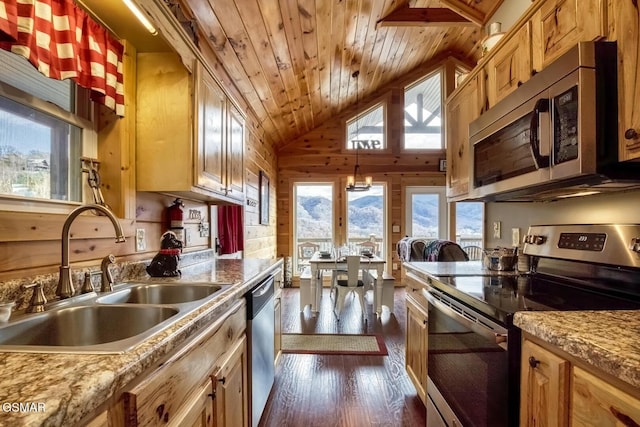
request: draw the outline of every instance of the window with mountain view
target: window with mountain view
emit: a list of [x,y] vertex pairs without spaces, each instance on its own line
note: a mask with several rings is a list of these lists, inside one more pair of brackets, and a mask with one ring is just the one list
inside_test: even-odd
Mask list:
[[469,246],[477,246],[482,247],[484,216],[484,203],[480,202],[458,202],[456,205],[456,240],[462,247]]
[[445,238],[446,234],[446,201],[443,188],[439,187],[407,187],[406,191],[407,209],[407,234],[417,238],[438,239]]
[[[372,251],[379,256],[384,257],[385,239],[386,234],[385,229],[385,186],[380,184],[374,184],[367,192],[347,192],[347,228],[348,244],[349,248],[352,253],[360,253],[364,251]],[[373,243],[374,245],[367,246],[368,243]]]
[[377,150],[385,148],[384,127],[385,127],[384,118],[384,105],[380,104],[362,113],[359,113],[354,117],[347,121],[347,128],[346,149]]
[[310,257],[317,250],[331,250],[333,246],[334,232],[333,226],[334,222],[333,217],[334,206],[333,195],[333,185],[322,183],[295,183],[294,188],[295,205],[294,210],[294,249],[294,261],[295,271],[299,272],[307,265]]
[[441,126],[442,103],[441,72],[439,71],[404,89],[404,149],[443,149]]

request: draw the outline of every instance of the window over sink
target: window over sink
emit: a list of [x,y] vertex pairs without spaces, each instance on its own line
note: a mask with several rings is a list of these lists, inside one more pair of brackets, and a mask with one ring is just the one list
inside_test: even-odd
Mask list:
[[24,59],[10,52],[0,51],[0,197],[7,196],[45,201],[83,202],[83,192],[81,156],[96,157],[97,139],[93,124],[89,119],[91,110],[88,92],[68,80],[58,81],[43,76]]

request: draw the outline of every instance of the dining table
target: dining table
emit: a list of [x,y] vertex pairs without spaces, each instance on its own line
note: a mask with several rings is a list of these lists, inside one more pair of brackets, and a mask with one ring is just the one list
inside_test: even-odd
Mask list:
[[[322,295],[322,279],[324,271],[342,270],[346,272],[347,268],[346,258],[342,256],[337,257],[330,253],[327,256],[319,251],[314,253],[309,262],[311,271],[310,292],[312,299],[311,308],[312,312],[318,312]],[[386,260],[375,255],[360,256],[360,270],[365,271],[376,271],[375,282],[373,285],[374,306],[378,317],[382,312],[382,301],[384,285],[383,274]]]

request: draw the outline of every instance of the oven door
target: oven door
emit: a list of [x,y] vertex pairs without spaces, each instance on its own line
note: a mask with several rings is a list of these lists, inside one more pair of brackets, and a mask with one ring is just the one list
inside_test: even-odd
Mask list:
[[[429,316],[428,327],[428,388],[429,404],[432,414],[427,415],[430,424],[437,419],[449,426],[500,426],[517,425],[519,401],[519,391],[517,370],[519,362],[510,361],[511,339],[507,329],[483,316],[437,289],[430,287],[423,293],[428,301]],[[513,354],[519,359],[519,354]]]

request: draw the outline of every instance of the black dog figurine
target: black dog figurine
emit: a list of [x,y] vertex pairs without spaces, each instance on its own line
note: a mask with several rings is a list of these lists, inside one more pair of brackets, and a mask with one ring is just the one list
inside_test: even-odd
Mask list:
[[178,268],[178,264],[183,246],[182,242],[177,237],[175,233],[171,231],[167,231],[162,235],[161,248],[159,252],[152,260],[149,266],[146,267],[146,270],[149,275],[153,277],[174,277],[181,276],[181,272]]

